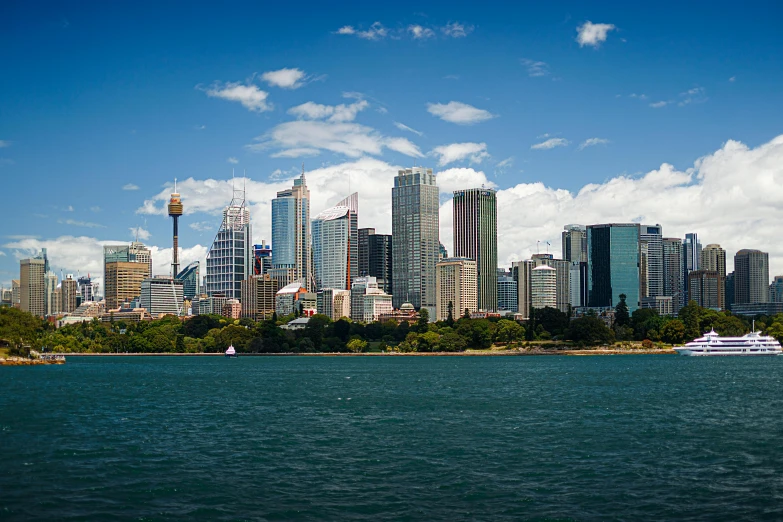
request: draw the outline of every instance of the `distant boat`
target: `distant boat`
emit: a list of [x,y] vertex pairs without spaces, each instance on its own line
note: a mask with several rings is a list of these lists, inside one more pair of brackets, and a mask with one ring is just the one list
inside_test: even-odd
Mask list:
[[682,346],[674,347],[675,351],[682,355],[689,356],[728,356],[732,355],[743,356],[772,355],[780,355],[782,352],[780,343],[772,336],[762,336],[760,332],[754,331],[741,337],[721,337],[713,330],[703,336]]
[[237,357],[237,354],[235,349],[232,344],[226,351],[225,354],[226,357]]

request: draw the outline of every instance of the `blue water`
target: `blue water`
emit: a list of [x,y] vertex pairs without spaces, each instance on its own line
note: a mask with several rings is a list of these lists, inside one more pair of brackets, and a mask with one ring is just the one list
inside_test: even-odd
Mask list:
[[552,520],[783,520],[783,358],[689,358],[673,356],[607,356],[591,357],[242,357],[235,359],[196,357],[70,357],[64,366],[0,368],[0,520],[58,519],[197,520],[517,520],[534,518]]

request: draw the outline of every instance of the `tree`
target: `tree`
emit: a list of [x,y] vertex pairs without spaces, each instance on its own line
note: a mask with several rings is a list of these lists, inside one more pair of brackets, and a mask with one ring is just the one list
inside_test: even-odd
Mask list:
[[455,332],[450,332],[441,336],[438,346],[439,351],[448,352],[457,352],[464,351],[467,347],[466,340],[461,336]]
[[548,307],[538,309],[533,309],[532,312],[536,326],[542,325],[544,330],[553,335],[560,335],[564,334],[569,325],[569,319],[568,315],[556,308]]
[[464,313],[462,317],[462,318],[466,319],[470,319],[470,310],[467,308],[465,308]]
[[[701,321],[702,309],[696,302],[691,300],[688,304],[681,309],[678,314],[678,318],[682,321],[685,329],[684,334],[684,338],[691,339],[695,339],[701,336]],[[665,336],[662,331],[662,335],[665,340]]]
[[778,321],[774,321],[768,326],[766,330],[766,334],[776,338],[779,342],[783,342],[783,323]]
[[417,322],[417,331],[420,333],[427,332],[429,325],[429,313],[426,308],[422,307],[419,311],[419,318]]
[[366,351],[368,343],[362,339],[354,338],[347,342],[347,347],[351,352],[356,353],[361,353]]
[[333,329],[334,335],[340,339],[344,342],[347,342],[350,334],[351,324],[346,318],[342,318],[337,321],[333,323]]
[[322,346],[325,329],[331,323],[331,319],[327,316],[322,314],[316,314],[310,318],[305,327],[305,335],[311,339],[316,350],[320,351]]
[[744,335],[747,331],[745,323],[738,317],[729,315],[721,314],[721,316],[714,322],[712,326],[719,335],[730,337],[738,337]]
[[220,327],[219,317],[211,315],[197,315],[185,321],[182,327],[185,336],[195,338],[203,338],[209,330]]
[[452,327],[453,327],[454,323],[453,310],[454,306],[452,301],[449,301],[448,306],[448,313],[446,321],[447,326]]
[[615,308],[615,320],[614,324],[617,326],[625,326],[629,324],[630,320],[628,307],[626,303],[627,298],[626,294],[620,294],[619,297],[620,301]]
[[497,327],[495,331],[494,340],[501,343],[507,343],[524,340],[525,335],[525,328],[515,321],[506,319],[500,319],[497,324]]
[[679,319],[673,319],[666,322],[661,329],[661,336],[664,342],[672,344],[678,344],[682,343],[686,335],[686,327],[683,321]]
[[585,316],[572,320],[566,334],[566,339],[589,344],[609,344],[614,342],[615,338],[614,333],[600,318],[593,316]]

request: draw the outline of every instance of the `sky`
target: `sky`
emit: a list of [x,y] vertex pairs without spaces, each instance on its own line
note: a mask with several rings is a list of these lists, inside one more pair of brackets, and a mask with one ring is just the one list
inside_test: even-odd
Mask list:
[[770,253],[770,276],[783,273],[783,247],[778,226],[783,218],[783,35],[778,26],[783,7],[773,2],[691,4],[660,2],[459,3],[455,2],[313,3],[36,2],[11,0],[0,4],[0,191],[4,213],[0,225],[0,287],[19,277],[19,261],[46,246],[55,271],[102,277],[102,245],[139,239],[152,247],[155,275],[170,273],[172,223],[163,210],[176,177],[186,213],[180,220],[181,262],[203,259],[221,221],[220,212],[232,197],[232,185],[245,188],[256,242],[270,241],[270,200],[305,168],[314,215],[355,191],[359,191],[359,225],[391,233],[391,189],[397,169],[416,165],[434,168],[441,191],[441,242],[452,251],[451,191],[481,186],[498,189],[499,261],[502,267],[538,251],[559,253],[562,225],[614,222],[660,223],[667,238],[697,232],[703,245],[718,243],[727,250],[728,263],[739,248],[756,248]]

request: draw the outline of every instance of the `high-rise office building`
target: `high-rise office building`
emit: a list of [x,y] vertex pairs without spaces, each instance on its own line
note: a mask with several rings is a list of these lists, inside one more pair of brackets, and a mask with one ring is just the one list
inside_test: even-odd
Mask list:
[[351,281],[355,278],[358,271],[358,240],[357,215],[358,202],[357,193],[339,203],[341,203],[318,214],[312,221],[312,251],[316,290],[327,288],[343,289],[347,290],[351,288]]
[[683,242],[683,277],[684,279],[683,286],[685,293],[684,303],[687,304],[690,300],[688,286],[688,274],[692,271],[700,269],[701,252],[702,246],[698,239],[698,234],[694,233],[687,233]]
[[538,309],[549,307],[556,308],[557,304],[557,269],[542,263],[531,271],[531,308]]
[[431,316],[435,315],[436,301],[436,284],[435,265],[439,258],[439,214],[438,189],[432,169],[415,167],[398,171],[392,191],[392,282],[394,307],[399,308],[404,302],[409,302],[417,308],[424,307],[429,309]]
[[252,275],[246,280],[242,282],[242,295],[241,300],[242,312],[242,316],[258,321],[267,320],[272,318],[275,312],[276,304],[276,295],[279,290],[279,286],[277,281],[271,278],[270,274],[263,274],[261,275]]
[[74,279],[72,274],[68,274],[61,282],[61,302],[60,311],[63,313],[71,313],[77,308],[77,297],[79,294],[77,281]]
[[478,310],[478,275],[477,264],[475,260],[463,257],[464,258],[448,258],[436,263],[436,320],[443,321],[448,319],[449,304],[451,303],[452,313],[452,318],[456,320],[463,315],[465,311],[474,312]]
[[562,259],[571,262],[587,262],[587,240],[586,229],[585,225],[571,224],[565,226],[562,235]]
[[50,271],[45,274],[45,316],[55,316],[60,313],[61,293],[58,288],[58,279],[55,273]]
[[187,266],[178,273],[176,279],[183,283],[183,295],[185,300],[192,300],[195,296],[200,294],[200,261],[194,261]]
[[714,271],[718,273],[718,301],[717,308],[721,310],[727,309],[725,301],[726,258],[726,251],[717,244],[709,244],[702,249],[700,257],[700,270]]
[[129,261],[134,261],[138,263],[142,263],[147,264],[150,277],[152,277],[153,271],[153,266],[151,250],[142,243],[137,241],[135,241],[130,244],[128,251],[129,255]]
[[331,289],[326,288],[318,292],[316,297],[317,305],[317,313],[325,315],[329,317],[334,321],[351,317],[351,299],[350,301],[351,290]]
[[632,312],[641,306],[639,273],[640,263],[640,224],[600,224],[587,226],[588,248],[588,298],[590,307],[615,307],[620,301],[620,295],[624,294],[629,311]]
[[14,279],[11,281],[12,301],[12,306],[17,308],[21,308],[21,281],[18,279]]
[[141,283],[140,294],[140,307],[145,309],[153,318],[164,315],[174,315],[178,316],[183,315],[183,281],[166,277],[152,277],[144,279]]
[[732,306],[735,302],[734,281],[734,272],[732,272],[727,274],[725,284],[725,301],[726,307],[730,310]]
[[79,277],[77,281],[82,303],[96,301],[98,287],[97,283],[93,283],[88,273],[88,276]]
[[497,311],[497,210],[496,191],[492,189],[478,188],[466,190],[458,190],[453,193],[453,236],[455,257],[469,258],[476,261],[478,282],[478,310]]
[[272,267],[272,247],[262,240],[260,244],[256,244],[253,246],[254,254],[254,258],[253,275],[265,275]]
[[374,228],[365,228],[358,231],[359,272],[360,276],[364,276],[368,275],[376,278],[378,285],[385,293],[393,295],[392,278],[392,268],[393,264],[392,249],[392,236],[385,234],[377,234]]
[[301,176],[295,180],[292,188],[278,192],[276,198],[272,200],[272,269],[269,274],[279,282],[282,287],[295,281],[301,281],[305,288],[309,289],[313,286],[312,275],[310,241],[310,193],[306,183],[304,168]]
[[535,261],[531,260],[523,260],[525,261],[512,262],[511,273],[513,278],[517,283],[518,296],[517,303],[517,310],[524,320],[529,319],[531,310],[531,274],[536,265]]
[[664,285],[664,296],[668,296],[672,298],[672,306],[674,314],[677,314],[681,308],[685,305],[685,290],[683,256],[683,241],[679,238],[664,238],[662,241],[663,257]]
[[219,229],[206,257],[206,272],[205,291],[210,296],[220,294],[228,299],[239,299],[241,295],[241,282],[252,274],[254,257],[252,242],[252,233],[249,210],[246,206],[244,189],[234,188],[232,202],[223,210],[223,218]]
[[569,312],[570,294],[570,262],[560,259],[555,259],[553,254],[546,253],[533,254],[531,257],[536,267],[543,265],[550,266],[556,270],[556,302],[554,307],[565,313]]
[[641,264],[640,269],[643,268],[646,274],[644,285],[646,292],[642,293],[641,297],[653,298],[665,295],[664,288],[663,238],[661,225],[658,224],[653,226],[645,225],[641,225],[640,230],[640,245],[644,245],[646,252],[646,262]]
[[690,300],[705,308],[720,309],[720,302],[723,301],[723,288],[721,284],[722,279],[717,271],[700,269],[689,272],[689,280]]
[[572,308],[575,308],[587,306],[588,301],[587,280],[587,262],[573,261],[569,263],[569,303]]
[[770,285],[770,302],[779,303],[783,303],[783,276],[779,275],[774,277],[772,282]]
[[769,303],[769,272],[768,253],[750,249],[743,249],[736,253],[734,260],[734,304]]
[[511,272],[507,272],[503,270],[499,269],[498,274],[498,310],[516,312],[518,311],[518,286],[516,280],[512,277]]
[[20,263],[20,308],[24,311],[40,317],[45,317],[47,312],[46,287],[46,271],[45,269],[47,262],[42,256],[35,258],[23,259]]
[[150,277],[149,270],[149,265],[145,263],[112,261],[105,264],[104,291],[107,310],[113,310],[118,308],[125,302],[139,298],[141,294],[141,282]]

